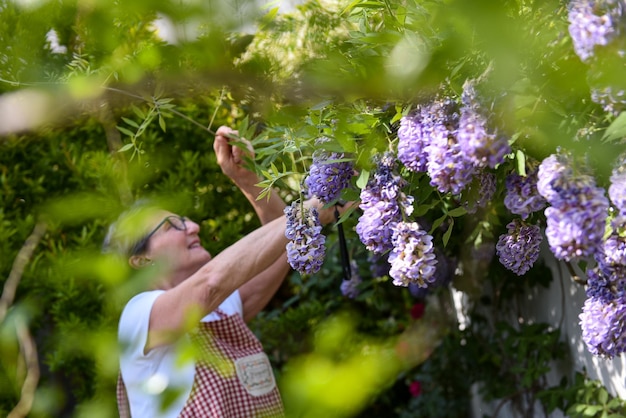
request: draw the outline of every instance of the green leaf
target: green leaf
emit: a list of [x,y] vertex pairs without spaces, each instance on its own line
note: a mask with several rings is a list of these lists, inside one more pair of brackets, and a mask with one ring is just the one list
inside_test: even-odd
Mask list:
[[139,128],[139,126],[134,120],[124,117],[122,117],[122,120],[131,126],[135,128]]
[[163,132],[167,131],[166,130],[166,124],[164,119],[161,114],[160,116],[159,114],[159,125]]
[[424,215],[435,206],[436,206],[438,202],[437,203],[436,201],[429,204],[426,204],[420,205],[415,209],[414,214],[415,216],[419,217]]
[[312,106],[311,106],[310,110],[316,111],[321,110],[332,104],[332,101],[330,100],[327,100],[320,102]]
[[134,105],[132,105],[131,108],[136,115],[142,120],[146,118],[146,115],[141,109]]
[[131,143],[127,143],[129,144],[126,144],[119,149],[118,152],[125,152],[133,148],[134,145]]
[[457,207],[457,208],[451,210],[447,212],[448,216],[455,217],[459,217],[467,214],[467,210],[465,208],[461,207]]
[[626,137],[626,112],[622,112],[609,126],[606,130],[602,138],[603,141],[606,142],[614,141]]
[[607,390],[603,388],[600,388],[598,392],[598,401],[602,404],[606,404],[608,400],[609,396]]
[[126,128],[120,126],[116,126],[117,129],[124,134],[129,136],[134,138],[135,134]]
[[434,221],[430,231],[428,232],[431,234],[442,224],[447,217],[447,214],[444,214],[444,215]]
[[524,152],[521,150],[517,150],[516,154],[517,168],[518,174],[522,176],[526,176],[526,160]]
[[366,186],[369,179],[369,174],[370,174],[368,170],[361,170],[361,171],[358,178],[356,182],[357,187],[361,188],[359,189],[364,189]]
[[443,243],[444,247],[446,247],[450,238],[453,229],[454,223],[454,219],[452,219],[448,228],[444,234],[442,240],[443,238]]
[[592,417],[594,416],[603,409],[603,406],[597,405],[586,405],[585,410],[584,408],[583,415],[585,416]]

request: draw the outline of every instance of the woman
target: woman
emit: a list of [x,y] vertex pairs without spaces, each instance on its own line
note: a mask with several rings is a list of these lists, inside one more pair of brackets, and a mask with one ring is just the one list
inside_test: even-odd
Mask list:
[[[111,228],[107,237],[107,246],[125,254],[132,268],[151,270],[154,276],[155,289],[141,293],[132,298],[125,307],[120,319],[118,333],[123,348],[120,362],[121,370],[118,386],[118,402],[121,416],[146,417],[252,417],[283,415],[283,407],[269,361],[257,339],[245,324],[265,306],[279,287],[289,270],[286,255],[284,203],[277,195],[257,200],[260,190],[256,174],[243,166],[243,157],[246,152],[253,157],[253,151],[247,141],[247,151],[229,142],[236,132],[221,126],[216,133],[214,148],[220,168],[243,192],[260,218],[262,226],[213,257],[200,244],[198,224],[186,218],[160,209],[144,208],[125,215]],[[332,209],[320,211],[320,219],[324,224],[333,220]],[[310,206],[319,202],[307,201]]]

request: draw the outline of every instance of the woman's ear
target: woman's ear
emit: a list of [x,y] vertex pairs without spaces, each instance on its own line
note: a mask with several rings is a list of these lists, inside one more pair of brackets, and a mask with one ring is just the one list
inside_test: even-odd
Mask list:
[[129,264],[132,268],[139,269],[140,269],[148,265],[154,264],[152,260],[149,258],[145,256],[141,255],[134,255],[129,258]]

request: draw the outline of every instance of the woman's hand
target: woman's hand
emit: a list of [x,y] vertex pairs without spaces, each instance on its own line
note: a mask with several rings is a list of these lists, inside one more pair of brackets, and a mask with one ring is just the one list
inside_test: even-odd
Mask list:
[[304,201],[304,207],[309,208],[313,207],[317,209],[320,221],[323,226],[336,221],[335,210],[339,211],[339,215],[354,207],[355,209],[358,205],[358,202],[354,201],[346,202],[342,206],[334,205],[324,208],[324,204],[316,197],[312,197]]
[[218,164],[221,166],[222,172],[235,182],[240,188],[257,184],[259,180],[257,174],[246,167],[246,159],[254,160],[254,150],[250,142],[243,138],[238,138],[238,132],[226,126],[221,126],[216,132],[215,140],[213,145],[216,155]]

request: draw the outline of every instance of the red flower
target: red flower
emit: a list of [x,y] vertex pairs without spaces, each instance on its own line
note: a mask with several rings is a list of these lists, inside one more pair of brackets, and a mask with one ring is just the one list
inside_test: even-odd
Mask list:
[[425,304],[420,302],[413,305],[410,312],[411,316],[413,319],[417,319],[421,318],[424,314],[425,308]]
[[409,390],[412,396],[414,397],[418,397],[421,393],[422,389],[421,387],[421,383],[418,381],[413,381],[409,386]]

